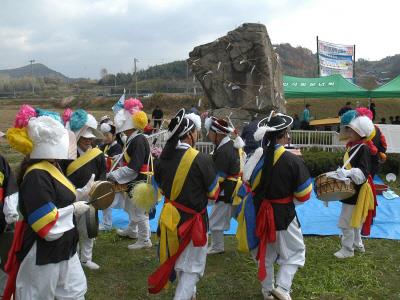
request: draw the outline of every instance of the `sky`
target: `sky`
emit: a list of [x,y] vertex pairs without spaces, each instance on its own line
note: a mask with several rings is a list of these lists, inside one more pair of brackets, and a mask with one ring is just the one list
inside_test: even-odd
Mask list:
[[132,72],[134,58],[139,59],[138,68],[143,69],[149,66],[188,58],[188,54],[195,46],[213,41],[244,23],[261,23],[266,25],[272,44],[289,43],[293,46],[303,46],[316,52],[316,36],[325,41],[342,44],[356,44],[356,59],[361,58],[375,60],[400,53],[400,39],[395,33],[398,28],[400,0],[337,0],[333,1],[313,0],[306,1],[284,0],[122,0],[0,0],[0,69],[17,68],[28,64],[31,59],[43,64],[70,77],[80,77],[99,78],[101,69],[106,68],[109,73],[124,72]]

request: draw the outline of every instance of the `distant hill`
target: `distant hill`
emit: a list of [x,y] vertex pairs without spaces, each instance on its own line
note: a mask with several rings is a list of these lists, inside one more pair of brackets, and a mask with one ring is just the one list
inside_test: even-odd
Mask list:
[[52,78],[61,80],[65,82],[70,81],[70,78],[69,78],[61,73],[53,70],[42,64],[38,63],[35,64],[29,65],[27,65],[23,67],[12,69],[0,70],[0,75],[5,75],[15,79],[17,79],[25,77],[30,77],[32,73],[34,77],[48,78]]

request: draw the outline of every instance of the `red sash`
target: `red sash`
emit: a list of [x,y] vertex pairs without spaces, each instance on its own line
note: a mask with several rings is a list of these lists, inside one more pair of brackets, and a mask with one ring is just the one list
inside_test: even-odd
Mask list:
[[179,203],[165,199],[165,203],[170,203],[178,209],[184,212],[192,215],[193,216],[178,227],[178,235],[180,238],[179,248],[175,254],[167,259],[159,268],[148,277],[149,293],[154,294],[159,293],[167,283],[177,260],[188,244],[192,241],[195,247],[201,247],[205,246],[207,242],[206,227],[203,221],[202,215],[207,211],[205,207],[200,213]]
[[4,201],[4,188],[1,187],[0,190],[0,203],[3,203]]
[[276,241],[276,230],[274,216],[274,212],[271,203],[283,204],[287,204],[293,201],[293,196],[288,196],[290,197],[279,199],[264,199],[261,204],[256,219],[256,235],[259,240],[258,252],[256,258],[258,261],[258,278],[261,282],[266,278],[267,274],[265,267],[265,262],[267,246],[268,243],[272,243]]
[[15,299],[16,280],[20,265],[21,261],[18,261],[16,254],[21,250],[23,243],[23,239],[24,235],[27,225],[25,221],[19,221],[16,223],[12,245],[8,253],[8,257],[7,262],[5,266],[5,271],[8,275],[7,283],[4,292],[2,300],[10,300],[13,294]]

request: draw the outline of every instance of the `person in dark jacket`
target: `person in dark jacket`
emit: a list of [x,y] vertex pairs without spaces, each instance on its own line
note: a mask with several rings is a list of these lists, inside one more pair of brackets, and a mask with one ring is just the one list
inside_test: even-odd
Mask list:
[[245,153],[249,156],[254,153],[255,150],[259,147],[260,143],[256,142],[254,138],[254,133],[256,132],[257,128],[258,121],[257,121],[255,116],[253,116],[250,123],[243,128],[241,135],[241,137],[245,143],[244,149]]

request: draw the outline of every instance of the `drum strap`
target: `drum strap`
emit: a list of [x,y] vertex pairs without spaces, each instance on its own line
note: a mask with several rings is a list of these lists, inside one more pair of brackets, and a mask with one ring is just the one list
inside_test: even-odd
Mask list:
[[360,144],[355,150],[352,154],[344,163],[342,167],[343,169],[346,168],[346,167],[354,157],[362,146],[362,144]]

